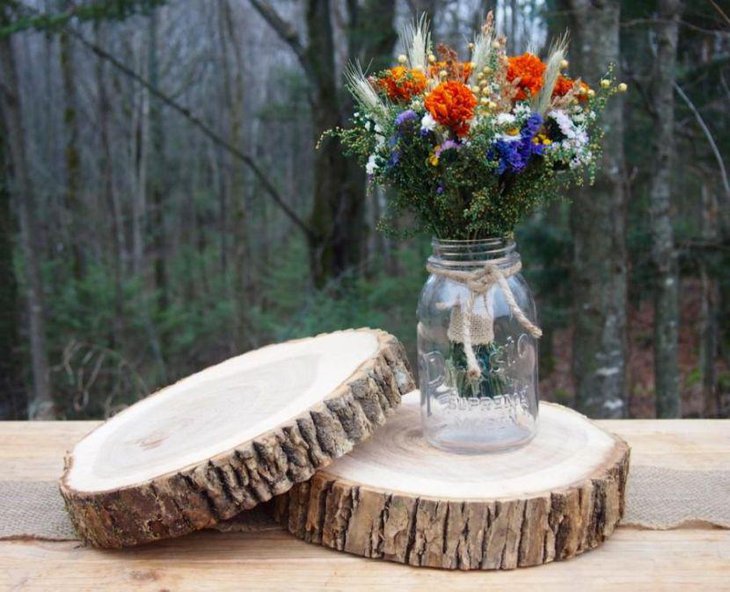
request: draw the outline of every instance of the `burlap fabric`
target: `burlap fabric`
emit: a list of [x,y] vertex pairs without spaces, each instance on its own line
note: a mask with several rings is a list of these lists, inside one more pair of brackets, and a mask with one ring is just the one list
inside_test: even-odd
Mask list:
[[[0,540],[23,539],[33,539],[57,541],[79,540],[67,513],[56,482],[50,481],[0,481]],[[213,529],[225,532],[256,532],[279,528],[264,508],[256,508],[216,525]]]
[[[628,484],[626,510],[622,525],[662,530],[700,524],[730,529],[730,471],[675,470],[660,466],[631,466]],[[0,539],[35,539],[61,541],[78,539],[66,511],[56,482],[36,482],[0,481]],[[264,509],[253,509],[217,526],[220,531],[254,532],[277,528]]]

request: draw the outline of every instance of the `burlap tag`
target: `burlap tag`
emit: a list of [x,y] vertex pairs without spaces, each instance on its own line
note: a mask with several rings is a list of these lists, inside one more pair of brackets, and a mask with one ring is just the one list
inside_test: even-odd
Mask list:
[[[474,345],[485,345],[494,341],[494,320],[490,317],[478,314],[476,312],[472,314],[470,327],[471,343]],[[452,307],[450,317],[450,321],[447,333],[449,341],[456,343],[463,343],[464,339],[464,314],[460,305]],[[485,306],[490,306],[486,303]]]
[[[622,525],[662,530],[700,523],[730,529],[730,471],[710,471],[676,470],[658,466],[631,466],[627,488],[626,510]],[[29,538],[59,541],[78,540],[55,482],[16,482],[0,481],[0,540]],[[279,528],[264,509],[257,508],[216,526],[216,530],[227,532],[256,532]]]

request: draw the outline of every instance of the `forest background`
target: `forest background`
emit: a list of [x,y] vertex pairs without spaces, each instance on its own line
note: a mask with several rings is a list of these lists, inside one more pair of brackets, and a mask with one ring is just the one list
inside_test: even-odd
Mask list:
[[421,11],[430,15],[436,37],[465,54],[471,34],[491,9],[512,53],[544,52],[550,39],[570,29],[570,72],[595,85],[612,61],[630,89],[607,110],[604,166],[597,182],[534,214],[517,229],[527,278],[536,292],[544,335],[541,344],[541,397],[571,405],[595,417],[727,417],[730,413],[730,196],[726,157],[730,142],[730,4],[719,0],[490,0],[209,0],[2,0],[0,10],[0,419],[96,418],[109,416],[155,389],[226,358],[272,342],[348,327],[369,325],[391,331],[405,343],[415,367],[415,308],[430,248],[428,236],[396,242],[375,231],[388,194],[367,186],[364,175],[333,141],[314,149],[323,130],[345,124],[353,108],[342,85],[343,66],[356,59],[374,72],[389,65],[399,52],[397,30]]

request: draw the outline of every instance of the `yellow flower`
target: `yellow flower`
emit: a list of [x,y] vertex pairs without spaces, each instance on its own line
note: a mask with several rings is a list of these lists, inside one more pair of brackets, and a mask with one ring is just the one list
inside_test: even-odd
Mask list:
[[622,82],[623,83],[619,83],[617,87],[618,92],[622,92],[620,93],[627,92],[628,88],[627,84]]
[[600,85],[603,89],[607,89],[610,87],[611,83],[611,81],[607,79],[603,79],[600,81]]
[[[439,156],[434,152],[436,151],[432,152],[428,159],[429,163],[433,166],[438,166],[439,162]],[[435,148],[438,149],[438,146]]]

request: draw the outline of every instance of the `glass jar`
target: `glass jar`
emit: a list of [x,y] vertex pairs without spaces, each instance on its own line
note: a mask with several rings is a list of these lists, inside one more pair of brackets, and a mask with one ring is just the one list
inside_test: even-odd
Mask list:
[[429,443],[439,448],[458,453],[473,453],[510,449],[526,443],[536,434],[538,414],[538,385],[537,342],[540,332],[535,324],[536,312],[534,300],[529,287],[520,272],[521,260],[512,236],[471,241],[432,240],[433,253],[428,261],[429,277],[422,290],[418,307],[418,351],[423,433]]

